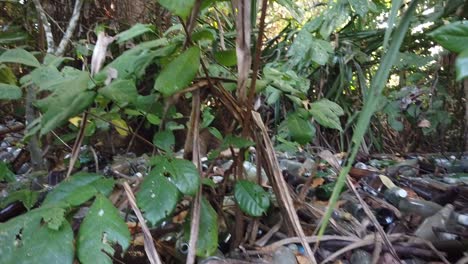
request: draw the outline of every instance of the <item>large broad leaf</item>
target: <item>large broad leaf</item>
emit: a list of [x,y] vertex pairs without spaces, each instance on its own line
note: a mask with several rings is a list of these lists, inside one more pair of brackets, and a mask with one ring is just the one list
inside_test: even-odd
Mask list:
[[289,134],[294,141],[296,141],[301,144],[305,144],[311,141],[315,135],[315,129],[312,125],[310,121],[303,118],[298,115],[294,114],[288,117],[286,121],[289,132]]
[[63,217],[64,209],[43,207],[43,208],[33,210],[25,214],[15,218],[5,223],[0,223],[0,249],[1,263],[9,264],[22,263],[41,263],[72,264],[74,259],[73,232],[69,223]]
[[159,0],[159,3],[173,13],[179,16],[184,19],[188,17],[195,2],[195,0]]
[[99,89],[99,93],[108,98],[120,104],[133,103],[136,101],[138,94],[135,84],[135,81],[131,80],[118,80],[113,82],[105,87]]
[[155,40],[137,46],[125,52],[103,68],[94,78],[97,82],[103,82],[107,77],[109,68],[115,69],[117,72],[117,78],[121,79],[138,78],[142,76],[145,72],[146,68],[152,63],[155,57],[169,55],[172,51],[172,49],[168,47],[163,47],[156,50],[149,50],[152,48],[160,46],[165,44],[165,42],[161,40]]
[[465,49],[461,54],[460,53],[456,59],[455,65],[456,67],[456,74],[457,78],[455,78],[459,81],[463,79],[468,77],[468,49]]
[[[41,130],[40,134],[43,135],[63,124],[67,122],[68,119],[79,114],[94,101],[94,98],[96,93],[92,91],[87,91],[88,83],[90,79],[88,73],[84,72],[80,72],[74,79],[63,81],[57,89],[51,95],[46,98],[36,102],[38,107],[45,112],[41,121]],[[71,81],[73,84],[69,85]]]
[[39,61],[35,58],[32,54],[25,50],[20,48],[15,48],[17,49],[13,49],[5,51],[4,53],[0,55],[0,63],[6,62],[23,64],[24,65],[35,67],[39,67],[40,65]]
[[218,247],[218,225],[217,214],[205,197],[202,197],[201,203],[200,216],[200,221],[198,238],[197,243],[196,255],[202,257],[207,257],[213,255]]
[[120,33],[116,35],[117,41],[118,44],[124,42],[141,35],[147,32],[152,32],[151,25],[149,24],[143,24],[137,23],[129,29]]
[[[30,80],[40,88],[40,90],[46,90],[53,91],[59,87],[66,79],[65,74],[58,71],[58,69],[54,66],[44,66],[39,67],[32,71],[30,75]],[[74,76],[68,76],[70,81],[70,86],[74,80]],[[27,80],[26,76],[22,81]]]
[[187,160],[179,159],[170,159],[166,157],[162,156],[156,156],[151,162],[158,168],[151,171],[157,176],[164,176],[169,177],[169,180],[177,186],[177,187],[183,194],[192,195],[197,193],[200,182],[200,177],[197,169],[193,163]]
[[146,219],[153,225],[155,225],[172,214],[175,209],[180,197],[180,193],[175,185],[172,183],[158,171],[160,167],[157,167],[145,178],[137,195],[137,203],[144,213]]
[[322,99],[315,102],[310,105],[310,112],[317,122],[323,126],[336,129],[342,131],[341,125],[340,123],[339,116],[343,115],[344,113],[343,109],[337,104],[333,102],[326,99]]
[[459,21],[448,24],[440,27],[435,30],[429,34],[431,36],[442,46],[447,49],[456,53],[460,53],[466,49],[466,44],[468,41],[468,21]]
[[244,180],[239,180],[235,186],[235,197],[238,204],[241,210],[248,215],[257,217],[267,212],[266,211],[270,205],[270,201],[268,195],[268,193],[264,191],[262,187],[250,181]]
[[43,203],[44,205],[55,204],[64,204],[74,206],[78,206],[92,198],[98,193],[101,193],[107,196],[112,190],[115,182],[111,179],[107,179],[100,175],[91,173],[77,173],[62,182],[48,194]]
[[126,224],[120,216],[119,212],[107,198],[99,194],[96,198],[87,215],[84,219],[80,227],[77,240],[77,251],[80,262],[84,264],[98,263],[103,264],[113,264],[112,259],[108,256],[113,256],[115,251],[112,245],[118,243],[121,247],[123,252],[128,248],[130,240],[130,233]]
[[164,68],[156,80],[154,86],[155,89],[161,92],[164,96],[169,96],[185,88],[193,79],[196,75],[200,64],[200,51],[198,47],[191,47],[184,52],[175,59]]
[[4,99],[11,100],[16,100],[21,98],[22,94],[22,92],[20,88],[15,85],[0,83],[0,100]]

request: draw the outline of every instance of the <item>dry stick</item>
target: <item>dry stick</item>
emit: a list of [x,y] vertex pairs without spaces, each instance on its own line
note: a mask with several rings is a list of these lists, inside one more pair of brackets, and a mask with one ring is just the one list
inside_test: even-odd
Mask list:
[[[308,243],[316,243],[320,241],[337,240],[353,242],[357,242],[362,241],[360,238],[354,237],[345,236],[329,235],[324,235],[320,237],[316,236],[310,236],[304,237],[305,241]],[[269,252],[273,252],[285,245],[295,243],[299,243],[301,242],[301,238],[297,237],[290,237],[292,238],[287,238],[276,242],[269,245],[260,249],[263,251]]]
[[[368,206],[357,191],[347,174],[346,181],[348,186],[353,192],[358,199],[364,210],[366,214],[375,226],[382,237],[383,241],[388,248],[391,254],[398,260],[400,260],[396,252],[388,238],[385,232],[371,211]],[[330,152],[330,151],[326,150],[319,153],[320,157],[325,160],[338,172],[341,170],[341,166],[335,156]]]
[[255,243],[255,245],[263,247],[271,238],[275,233],[279,231],[283,222],[283,220],[284,219],[280,218],[279,222],[272,227],[262,238],[258,239]]
[[[199,145],[199,134],[200,112],[200,91],[196,90],[193,94],[192,101],[191,125],[192,129],[193,144],[192,149],[192,160],[198,170],[201,178],[202,173],[201,168],[201,163]],[[189,246],[186,263],[191,264],[195,263],[196,247],[197,242],[198,238],[200,219],[200,212],[202,193],[202,187],[201,183],[199,189],[195,197],[193,206],[191,224]]]
[[[374,244],[374,239],[372,236],[368,236],[362,240],[358,241],[355,242],[337,251],[329,256],[324,260],[320,263],[323,264],[333,260],[339,256],[351,250],[363,247]],[[389,240],[391,239],[393,241],[400,239],[401,235],[402,234],[395,234],[390,237]]]
[[270,176],[273,180],[273,184],[275,184],[278,191],[275,195],[279,195],[279,201],[282,202],[285,208],[293,229],[298,236],[299,236],[306,253],[309,257],[311,262],[315,264],[316,262],[313,252],[309,245],[305,239],[305,235],[296,212],[293,202],[289,193],[288,185],[286,183],[282,175],[280,170],[278,161],[271,141],[268,135],[268,133],[259,113],[254,111],[251,111],[253,119],[260,131],[262,139],[265,145],[265,149],[262,149],[266,163],[268,164],[272,171]]
[[374,250],[372,256],[372,264],[377,264],[378,261],[382,250],[382,242],[381,237],[376,234],[375,235],[375,245]]
[[320,160],[321,159],[317,158],[313,167],[311,173],[309,177],[303,186],[298,196],[298,200],[301,204],[304,200],[308,191],[309,190],[317,171]]
[[135,197],[128,183],[124,182],[123,184],[128,200],[140,223],[144,236],[144,245],[145,251],[151,264],[162,264],[161,260],[156,250],[154,245],[152,236],[148,227],[147,226],[145,221],[141,212],[136,204]]
[[72,149],[69,167],[66,176],[67,179],[69,177],[77,160],[79,155],[80,149],[85,133],[85,128],[86,126],[88,113],[86,111],[83,115],[81,125]]

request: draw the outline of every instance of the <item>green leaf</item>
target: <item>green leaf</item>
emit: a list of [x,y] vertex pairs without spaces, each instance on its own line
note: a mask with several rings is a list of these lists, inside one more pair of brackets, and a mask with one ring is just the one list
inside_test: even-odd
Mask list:
[[185,19],[188,17],[195,2],[195,0],[159,0],[159,3],[164,7],[176,15],[180,16],[181,18]]
[[131,80],[117,80],[102,88],[97,91],[105,97],[111,99],[119,104],[134,103],[137,99],[138,93],[135,85],[135,81]]
[[213,255],[216,251],[218,247],[218,223],[217,214],[205,197],[202,197],[201,202],[199,231],[197,243],[196,255],[200,257],[207,257]]
[[16,100],[21,98],[22,96],[22,92],[20,88],[15,85],[0,83],[0,100],[4,99],[9,100]]
[[229,67],[237,65],[236,49],[232,49],[230,50],[220,51],[216,51],[214,54],[214,59],[215,57],[216,61],[222,65]]
[[8,167],[7,163],[0,161],[0,181],[4,181],[11,182],[16,180],[15,175]]
[[238,180],[235,186],[235,197],[238,204],[241,210],[245,213],[251,216],[259,217],[266,212],[270,205],[270,201],[268,195],[268,193],[264,191],[262,187],[257,184],[250,181],[244,180]]
[[10,67],[7,66],[3,64],[0,64],[0,83],[15,85],[17,82],[16,76],[14,74]]
[[180,193],[176,186],[172,183],[164,176],[159,167],[156,167],[144,180],[138,193],[136,194],[138,205],[142,210],[146,219],[154,226],[172,214],[175,209],[180,198]]
[[166,56],[168,52],[172,52],[172,50],[165,47],[158,49],[154,51],[150,50],[151,47],[161,46],[162,42],[158,40],[147,43],[143,46],[138,46],[126,51],[121,55],[115,59],[105,67],[94,77],[96,81],[103,82],[107,77],[109,67],[117,70],[118,76],[119,79],[123,79],[138,78],[144,75],[146,69],[153,61],[155,57],[162,56]]
[[256,144],[252,141],[248,139],[242,137],[232,136],[234,135],[230,135],[226,136],[222,144],[225,150],[231,146],[237,148],[246,148],[254,145]]
[[175,59],[165,67],[155,81],[154,88],[162,93],[166,97],[171,95],[185,88],[193,79],[196,75],[200,64],[200,51],[198,47],[191,47],[184,52]]
[[13,63],[17,63],[29,66],[35,67],[39,67],[40,65],[39,61],[30,53],[27,51],[21,48],[18,48],[14,49],[7,50],[2,54],[0,56],[0,63],[6,62]]
[[463,52],[458,55],[455,62],[456,72],[456,80],[459,81],[467,77],[468,77],[468,49],[465,49]]
[[81,224],[77,239],[77,254],[81,263],[86,264],[96,263],[105,264],[113,264],[112,259],[108,256],[113,256],[116,250],[111,246],[117,243],[122,247],[122,254],[128,248],[130,240],[130,233],[126,224],[120,216],[119,212],[107,198],[101,195],[98,195],[95,200],[88,213]]
[[342,132],[341,124],[339,118],[339,116],[345,115],[343,109],[337,104],[327,99],[322,99],[310,104],[310,112],[317,122],[323,126],[336,129]]
[[153,31],[150,24],[145,24],[137,23],[129,29],[120,33],[116,35],[117,40],[117,44],[127,41],[143,34],[147,32],[153,32]]
[[310,122],[310,121],[302,118],[298,115],[297,114],[293,114],[288,117],[286,121],[289,132],[290,137],[294,140],[301,144],[305,144],[311,141],[315,135],[315,129]]
[[[56,67],[52,66],[45,66],[43,65],[33,70],[30,75],[31,81],[38,86],[39,86],[40,90],[44,90],[53,91],[57,89],[63,82],[69,80],[71,85],[78,74],[76,71],[74,78],[68,74],[65,78],[64,74],[60,73]],[[21,81],[25,81],[27,77]]]
[[65,220],[65,209],[57,207],[51,207],[50,209],[46,210],[42,213],[42,216],[44,221],[50,229],[55,230],[59,230],[60,226],[61,227]]
[[80,205],[87,201],[99,193],[107,195],[112,191],[114,184],[114,180],[105,178],[101,175],[81,172],[74,175],[62,182],[48,194],[43,203],[45,205],[65,203],[74,206]]
[[[54,213],[59,213],[54,208],[43,207],[43,208],[35,209],[27,213],[12,219],[5,223],[0,223],[1,258],[1,262],[6,264],[25,263],[40,263],[63,264],[72,264],[74,259],[73,232],[70,225],[67,221],[63,221],[57,230],[51,229],[49,225]],[[50,221],[47,225],[43,224],[43,215]],[[55,228],[59,221],[57,221],[51,226]],[[61,218],[56,216],[56,219]]]
[[468,21],[464,20],[465,21],[457,21],[440,27],[435,30],[428,35],[433,37],[435,41],[445,48],[456,53],[462,53],[466,48],[466,44],[468,41]]
[[157,166],[157,169],[152,172],[158,175],[169,177],[169,180],[176,185],[179,190],[184,194],[190,195],[194,195],[198,190],[200,183],[200,177],[197,169],[193,163],[187,160],[181,159],[170,159],[164,156],[157,156],[152,159],[151,163]]
[[6,198],[0,201],[0,208],[4,208],[11,203],[17,201],[21,201],[26,209],[30,209],[34,206],[37,201],[38,197],[38,192],[25,189],[23,189],[9,194]]
[[175,144],[175,138],[173,132],[170,130],[166,130],[155,133],[155,134],[153,138],[153,144],[155,145],[166,152],[171,152],[172,148]]
[[76,77],[72,79],[65,79],[55,91],[46,98],[36,102],[37,106],[43,111],[45,112],[41,121],[41,130],[40,134],[44,135],[57,127],[66,123],[68,119],[79,114],[91,104],[94,100],[96,92],[91,91],[87,91],[88,83],[90,80],[89,73],[80,71]]

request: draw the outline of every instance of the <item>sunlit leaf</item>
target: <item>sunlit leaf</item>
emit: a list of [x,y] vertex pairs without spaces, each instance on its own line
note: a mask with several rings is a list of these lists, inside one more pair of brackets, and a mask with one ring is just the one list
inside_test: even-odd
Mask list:
[[138,23],[134,25],[131,28],[116,35],[117,41],[117,43],[121,43],[141,35],[147,32],[152,32],[151,25],[149,24],[144,24]]
[[310,121],[303,118],[296,114],[293,114],[288,117],[286,121],[288,130],[289,130],[289,134],[294,141],[296,141],[301,144],[305,144],[309,142],[314,138],[315,134],[315,129],[312,125]]
[[455,62],[457,81],[459,81],[463,79],[468,77],[468,49],[465,49],[463,52],[458,55]]
[[435,39],[435,41],[445,48],[456,53],[462,53],[466,48],[466,44],[468,41],[468,21],[464,20],[465,21],[459,21],[453,22],[449,24],[441,26],[428,35],[431,36]]

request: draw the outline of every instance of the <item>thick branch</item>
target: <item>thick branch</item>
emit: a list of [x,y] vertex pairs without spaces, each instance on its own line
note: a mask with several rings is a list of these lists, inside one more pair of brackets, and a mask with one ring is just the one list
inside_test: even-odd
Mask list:
[[40,19],[43,25],[44,31],[46,36],[47,46],[47,53],[52,54],[54,53],[55,49],[55,45],[52,32],[51,27],[44,10],[40,2],[40,0],[33,0],[33,2],[39,15],[39,19]]
[[64,53],[67,45],[78,23],[81,11],[81,8],[83,4],[83,0],[76,0],[75,3],[73,13],[70,19],[70,21],[67,28],[65,33],[55,53],[56,56],[63,56]]

